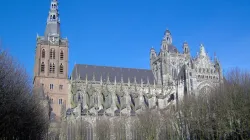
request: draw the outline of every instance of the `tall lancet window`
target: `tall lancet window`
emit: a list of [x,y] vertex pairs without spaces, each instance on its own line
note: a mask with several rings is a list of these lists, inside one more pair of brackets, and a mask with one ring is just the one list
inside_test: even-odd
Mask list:
[[55,59],[55,49],[53,49],[53,59]]
[[60,60],[63,60],[64,59],[64,55],[63,50],[61,50],[60,55]]
[[53,57],[53,49],[50,49],[50,59],[54,58]]
[[57,5],[55,4],[53,4],[51,5],[52,9],[56,9],[57,7]]
[[45,70],[45,66],[44,62],[42,62],[41,67],[41,71],[43,74]]
[[55,59],[55,49],[50,49],[50,59]]
[[54,16],[53,14],[53,20],[57,19],[56,18],[55,14]]
[[42,49],[42,58],[45,58],[45,49]]
[[50,73],[54,72],[52,70],[52,64],[50,62],[50,66],[49,69]]
[[55,73],[55,64],[53,62],[52,73]]
[[63,64],[61,62],[60,67],[60,73],[63,74]]

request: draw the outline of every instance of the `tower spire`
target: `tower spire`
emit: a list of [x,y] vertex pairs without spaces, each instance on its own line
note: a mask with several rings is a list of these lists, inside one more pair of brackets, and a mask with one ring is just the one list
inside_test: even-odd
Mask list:
[[59,17],[58,4],[58,0],[51,0],[50,8],[47,20],[47,22],[44,36],[46,37],[44,38],[47,38],[51,36],[51,35],[60,37],[60,21]]

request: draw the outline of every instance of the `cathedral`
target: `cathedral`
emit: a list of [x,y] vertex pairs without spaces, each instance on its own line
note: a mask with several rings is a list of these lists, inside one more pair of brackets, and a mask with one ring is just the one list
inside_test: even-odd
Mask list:
[[43,87],[44,94],[48,96],[52,107],[52,119],[57,120],[62,117],[67,120],[80,118],[86,119],[92,125],[95,118],[102,116],[108,117],[123,116],[134,116],[146,109],[156,109],[165,110],[171,106],[176,106],[178,100],[182,100],[184,96],[195,96],[198,94],[204,94],[219,84],[223,82],[222,69],[216,55],[213,60],[207,54],[204,46],[200,44],[200,50],[194,58],[190,53],[190,48],[187,42],[183,42],[182,50],[178,50],[173,44],[173,39],[170,31],[166,30],[161,41],[160,52],[156,52],[154,48],[149,49],[149,53],[150,69],[120,68],[122,67],[101,66],[81,64],[75,64],[72,73],[68,77],[68,51],[69,53],[68,39],[61,36],[60,31],[60,24],[57,0],[51,0],[50,9],[44,35],[42,36],[37,35],[35,64],[34,69],[34,87]]

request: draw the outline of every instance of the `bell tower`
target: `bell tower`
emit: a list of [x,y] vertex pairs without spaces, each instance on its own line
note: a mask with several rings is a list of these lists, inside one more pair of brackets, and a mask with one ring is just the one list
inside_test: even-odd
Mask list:
[[164,34],[164,35],[161,45],[161,50],[166,51],[168,51],[168,46],[171,45],[172,45],[172,39],[171,32],[167,29]]
[[68,108],[68,82],[69,84],[68,75],[68,40],[61,37],[60,30],[60,24],[58,8],[58,4],[59,4],[57,0],[51,0],[50,8],[47,20],[44,36],[37,35],[36,50],[33,83],[34,87],[41,86],[43,87],[45,94],[49,96],[51,103],[52,109],[52,114],[51,119],[59,119],[60,117],[61,107],[64,103]]

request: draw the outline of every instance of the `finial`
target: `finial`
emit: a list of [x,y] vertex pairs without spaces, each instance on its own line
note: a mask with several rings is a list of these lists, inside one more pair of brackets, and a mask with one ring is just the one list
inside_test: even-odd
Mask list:
[[134,84],[138,83],[137,82],[136,79],[136,75],[134,78]]
[[137,87],[136,76],[134,78],[134,83],[135,91],[137,91]]
[[35,38],[39,39],[39,34],[37,32],[37,37]]
[[217,56],[215,51],[214,54],[214,59],[217,60]]
[[128,86],[130,86],[130,78],[128,76]]
[[121,75],[121,82],[123,85],[123,75]]
[[87,85],[88,82],[88,76],[86,72],[86,76],[85,79],[86,77],[85,81]]
[[200,46],[200,55],[202,56],[206,56],[206,52],[204,47],[202,43]]
[[100,81],[101,86],[103,83],[102,76],[101,74]]
[[170,30],[167,28],[164,34],[170,33]]
[[95,73],[93,71],[93,77],[92,81],[95,81]]
[[76,80],[79,80],[78,77],[79,79],[79,75],[77,70],[77,66],[75,67],[76,69]]
[[141,77],[141,87],[143,87],[143,79]]
[[123,84],[121,82],[120,87],[121,92],[123,89]]
[[137,91],[137,84],[134,85],[135,91]]
[[79,72],[78,76],[78,80],[81,80],[81,77]]
[[116,77],[115,75],[114,83],[116,86]]
[[109,73],[107,76],[107,83],[110,83],[109,77]]
[[147,85],[151,84],[149,83],[149,79],[147,75]]

